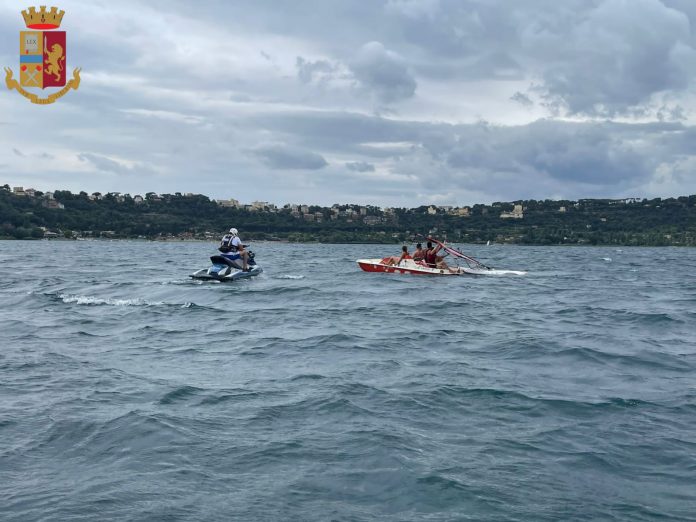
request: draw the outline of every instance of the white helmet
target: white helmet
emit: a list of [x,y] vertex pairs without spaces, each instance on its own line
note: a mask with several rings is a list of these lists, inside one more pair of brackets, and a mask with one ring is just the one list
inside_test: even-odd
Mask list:
[[234,236],[237,236],[238,234],[238,230],[235,228],[231,228],[229,231],[230,234]]

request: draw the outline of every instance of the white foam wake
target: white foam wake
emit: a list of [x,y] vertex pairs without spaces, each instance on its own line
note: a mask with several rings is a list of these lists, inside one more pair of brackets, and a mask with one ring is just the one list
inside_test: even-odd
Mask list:
[[99,305],[122,306],[155,306],[162,305],[165,303],[159,302],[151,302],[139,298],[129,299],[97,298],[99,297],[78,295],[60,294],[58,297],[65,303],[69,304],[88,305]]
[[522,271],[499,269],[467,269],[466,272],[473,275],[493,275],[498,276],[513,275],[520,276],[527,275],[527,271]]

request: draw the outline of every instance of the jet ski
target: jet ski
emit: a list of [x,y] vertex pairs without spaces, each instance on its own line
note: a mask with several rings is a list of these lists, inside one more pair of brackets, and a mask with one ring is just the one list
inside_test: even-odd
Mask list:
[[212,267],[201,269],[190,275],[191,278],[198,280],[219,281],[224,282],[248,278],[259,275],[263,270],[255,261],[253,252],[248,249],[248,271],[242,270],[243,266],[243,261],[238,253],[223,253],[214,255],[210,257]]

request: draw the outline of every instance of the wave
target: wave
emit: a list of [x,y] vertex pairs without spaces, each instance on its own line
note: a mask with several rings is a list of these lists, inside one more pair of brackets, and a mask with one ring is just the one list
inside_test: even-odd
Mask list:
[[532,410],[543,411],[551,411],[572,416],[585,416],[608,410],[619,411],[630,409],[653,409],[672,410],[684,408],[682,404],[673,405],[634,398],[608,397],[596,400],[582,400],[540,395],[510,390],[491,388],[471,388],[455,385],[442,385],[432,389],[402,394],[398,397],[397,401],[412,401],[431,412],[434,406],[440,409],[449,409],[460,406],[473,407],[477,403],[487,405],[494,404],[499,411],[504,410],[522,412],[528,412]]
[[104,298],[90,295],[72,294],[64,294],[44,294],[48,296],[59,300],[66,304],[73,304],[87,306],[104,306],[127,307],[173,307],[185,309],[199,309],[220,311],[216,308],[197,304],[193,302],[187,301],[183,303],[168,303],[161,301],[157,301],[140,298]]
[[521,276],[528,275],[527,271],[512,270],[504,269],[495,269],[467,269],[467,273],[473,275],[481,275],[504,276]]
[[67,304],[88,305],[96,306],[100,305],[119,306],[161,306],[166,304],[164,302],[156,301],[149,301],[139,298],[124,299],[106,298],[101,298],[93,296],[63,294],[59,294],[57,297]]
[[200,393],[204,391],[200,388],[192,386],[182,386],[165,394],[159,401],[159,405],[166,405],[185,400]]
[[568,356],[586,362],[590,362],[601,365],[611,364],[622,365],[628,365],[638,367],[644,367],[650,369],[660,369],[668,371],[690,373],[692,369],[682,358],[663,352],[655,352],[644,350],[634,353],[614,353],[586,347],[574,347],[561,350],[552,355],[563,357]]
[[258,399],[262,397],[267,397],[274,394],[267,392],[263,394],[254,391],[242,389],[235,390],[218,392],[214,394],[205,396],[199,403],[200,406],[209,406],[222,405],[228,402],[238,402]]
[[[694,263],[689,250],[666,250],[674,259],[657,263],[655,251],[636,248],[622,255],[612,249],[495,247],[490,264],[537,268],[524,278],[469,277],[428,279],[368,276],[354,266],[354,246],[268,245],[268,265],[278,269],[238,285],[190,281],[180,269],[162,272],[151,259],[193,259],[200,248],[184,244],[120,243],[118,256],[141,261],[116,271],[103,243],[95,243],[93,254],[82,243],[46,243],[65,258],[65,274],[44,274],[28,246],[12,285],[1,288],[0,389],[8,414],[0,417],[3,468],[15,477],[5,487],[4,517],[13,520],[50,519],[223,518],[232,506],[240,519],[455,519],[467,512],[471,518],[686,520],[691,510],[696,444],[696,389],[692,386],[696,352],[688,340],[696,317],[696,283],[683,279]],[[321,261],[312,268],[288,271],[287,258],[303,250]],[[610,492],[597,502],[587,501],[608,485]],[[103,266],[84,265],[82,259],[99,259]],[[646,498],[658,512],[641,511]]]

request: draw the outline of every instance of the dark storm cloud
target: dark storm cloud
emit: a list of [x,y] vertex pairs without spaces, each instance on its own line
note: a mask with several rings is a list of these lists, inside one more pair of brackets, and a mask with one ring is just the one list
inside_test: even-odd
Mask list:
[[119,174],[131,174],[138,173],[142,174],[147,173],[147,169],[136,166],[129,166],[123,163],[101,155],[89,153],[82,153],[77,156],[79,161],[88,163],[94,166],[97,170],[108,173]]
[[691,28],[696,20],[694,2],[682,0],[615,0],[580,1],[531,0],[521,3],[497,0],[487,2],[444,0],[437,2],[395,1],[389,2],[389,11],[399,18],[404,28],[404,38],[422,51],[413,59],[419,72],[441,78],[455,78],[463,73],[470,78],[519,77],[525,75],[542,79],[534,85],[550,106],[570,113],[607,116],[633,113],[649,102],[652,95],[667,91],[685,91],[693,79],[695,70],[694,33]]
[[657,0],[607,0],[588,12],[585,18],[568,33],[554,37],[558,51],[566,53],[567,60],[557,59],[543,71],[544,89],[549,99],[560,101],[573,113],[612,115],[625,113],[647,102],[653,94],[668,90],[685,90],[693,76],[695,53],[689,42],[691,36],[688,17],[680,12],[667,8]]
[[395,53],[389,50],[380,42],[372,41],[362,46],[354,60],[350,63],[350,67],[356,78],[362,87],[371,92],[382,102],[389,103],[412,97],[416,90],[416,81],[409,71],[404,59]]
[[345,164],[348,169],[352,171],[359,172],[375,172],[375,167],[373,164],[362,161],[359,162],[349,162]]
[[294,169],[317,170],[326,167],[328,164],[324,158],[320,155],[312,152],[291,147],[284,145],[269,145],[252,150],[251,153],[259,157],[269,167],[273,169],[285,169],[290,170]]
[[519,103],[524,106],[529,106],[527,107],[534,105],[534,102],[526,95],[518,91],[510,98],[510,99]]
[[[60,180],[88,190],[153,191],[199,191],[213,196],[284,201],[300,196],[321,203],[346,198],[390,204],[416,204],[425,201],[470,203],[524,197],[567,197],[676,194],[691,189],[688,173],[695,163],[696,2],[689,0],[422,0],[336,1],[305,0],[282,4],[269,0],[187,2],[183,0],[124,1],[108,6],[74,0],[64,0],[69,43],[68,67],[83,66],[82,87],[50,107],[33,107],[12,91],[0,95],[0,112],[9,125],[0,125],[0,137],[7,146],[0,154],[0,162],[17,175],[8,182],[26,186],[25,180]],[[17,34],[22,25],[19,5],[0,5],[0,65],[17,66]],[[38,176],[37,166],[50,160],[50,174]],[[364,172],[370,172],[370,191],[365,191]]]
[[[391,173],[409,175],[423,186],[448,188],[455,192],[473,190],[514,199],[515,193],[523,193],[530,197],[549,197],[555,194],[571,194],[575,191],[586,196],[605,194],[619,196],[626,191],[632,193],[648,182],[660,166],[670,168],[696,148],[696,132],[693,128],[673,123],[631,124],[604,122],[571,122],[543,120],[524,125],[507,126],[480,124],[455,125],[402,121],[343,113],[298,113],[268,120],[265,125],[269,131],[294,138],[298,144],[318,143],[322,149],[338,154],[358,154],[365,158],[364,163],[386,162]],[[358,170],[354,161],[346,165],[352,170]],[[332,134],[327,135],[329,129],[341,129]]]
[[13,148],[12,150],[15,156],[23,158],[27,158],[50,159],[54,159],[54,156],[48,153],[44,152],[32,154],[27,154],[17,148]]
[[331,73],[335,70],[334,66],[326,60],[318,60],[313,62],[306,60],[302,57],[297,57],[296,64],[298,72],[298,78],[304,83],[310,83],[319,75]]
[[527,126],[495,129],[487,127],[471,128],[469,132],[461,136],[458,143],[453,149],[448,159],[448,164],[456,169],[476,168],[525,174],[532,178],[539,175],[549,176],[560,181],[579,182],[596,185],[612,185],[645,179],[656,166],[653,156],[654,147],[633,145],[628,133],[632,129],[610,124],[578,124],[547,121],[540,121]]

